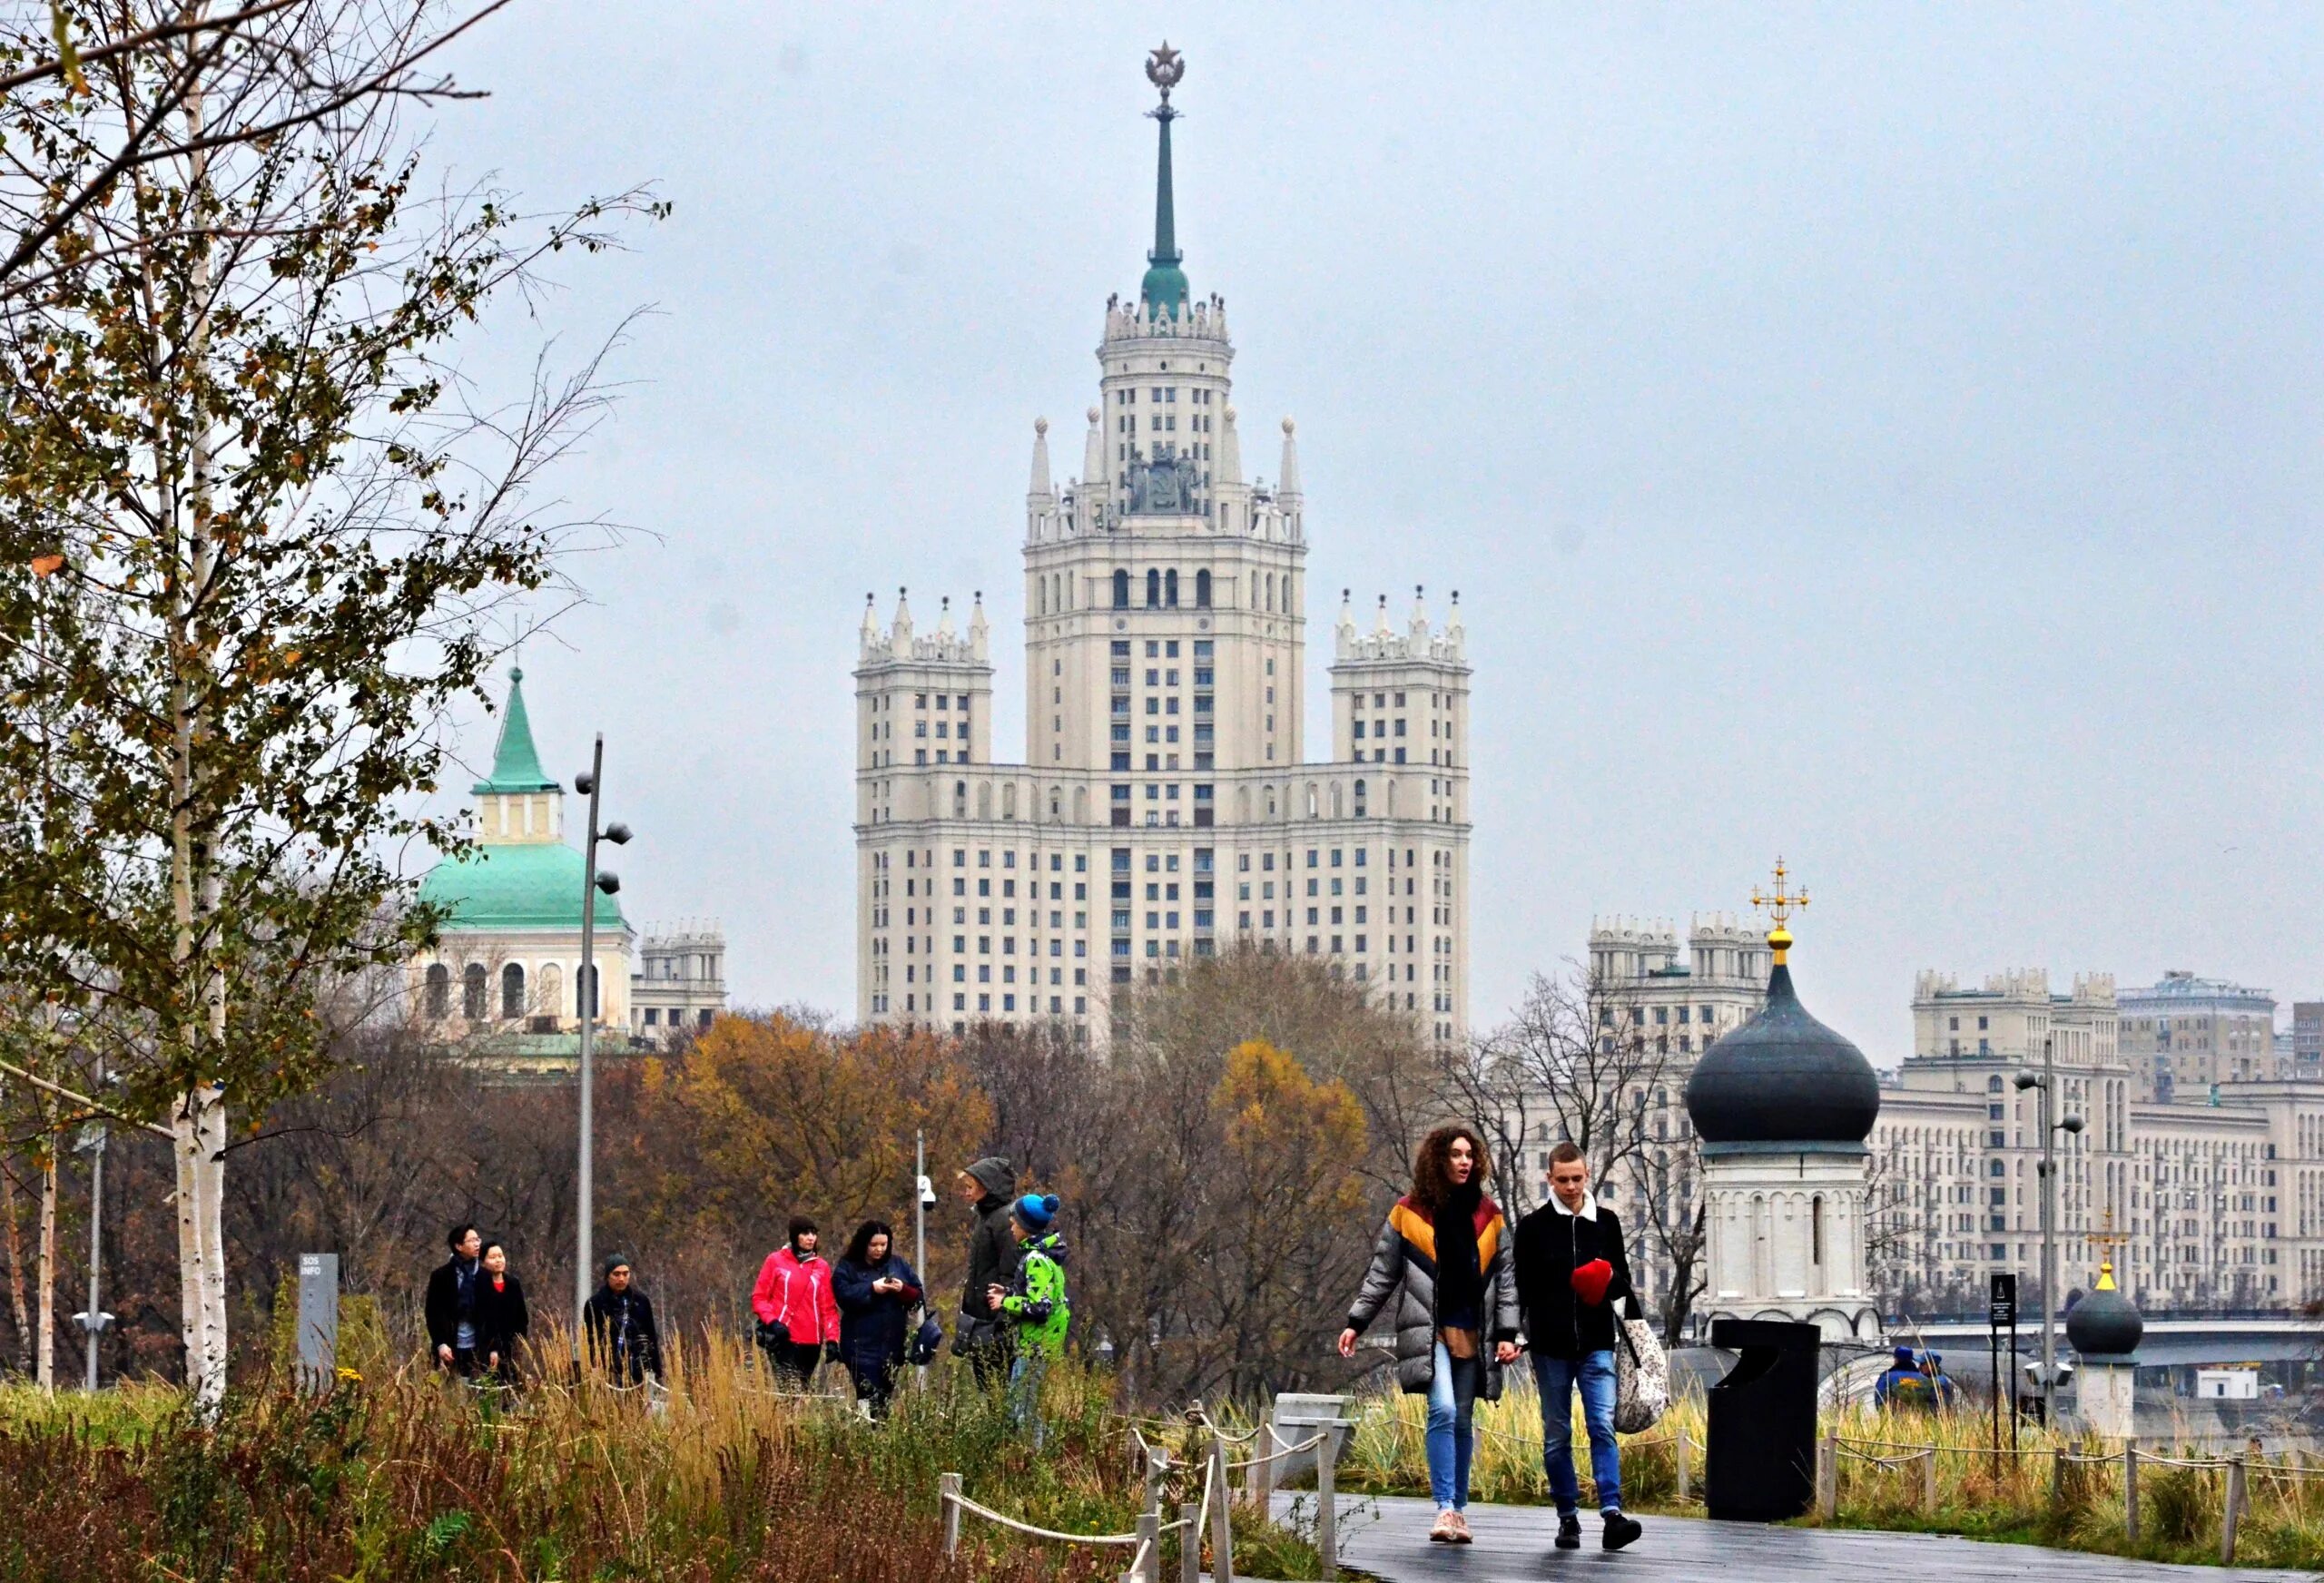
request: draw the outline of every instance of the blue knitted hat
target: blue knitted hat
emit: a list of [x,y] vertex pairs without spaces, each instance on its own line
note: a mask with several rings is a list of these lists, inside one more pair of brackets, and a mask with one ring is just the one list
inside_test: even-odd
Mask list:
[[1027,1194],[1019,1197],[1012,1206],[1012,1215],[1029,1231],[1039,1233],[1048,1230],[1061,1205],[1058,1195]]

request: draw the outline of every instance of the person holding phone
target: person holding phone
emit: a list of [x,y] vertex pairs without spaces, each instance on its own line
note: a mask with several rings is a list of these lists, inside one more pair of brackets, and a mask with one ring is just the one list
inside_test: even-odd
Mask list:
[[923,1299],[920,1276],[895,1253],[893,1229],[884,1221],[872,1219],[858,1226],[832,1273],[832,1288],[840,1313],[840,1352],[854,1385],[858,1401],[874,1419],[885,1416],[911,1332],[911,1314]]

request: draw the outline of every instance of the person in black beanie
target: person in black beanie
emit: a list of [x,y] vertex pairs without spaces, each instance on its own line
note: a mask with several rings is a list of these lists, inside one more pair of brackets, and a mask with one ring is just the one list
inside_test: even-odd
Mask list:
[[635,1385],[650,1377],[658,1380],[662,1373],[658,1334],[650,1301],[635,1287],[632,1269],[626,1255],[614,1254],[604,1262],[604,1283],[585,1306],[584,1316],[591,1362],[605,1369],[617,1385]]

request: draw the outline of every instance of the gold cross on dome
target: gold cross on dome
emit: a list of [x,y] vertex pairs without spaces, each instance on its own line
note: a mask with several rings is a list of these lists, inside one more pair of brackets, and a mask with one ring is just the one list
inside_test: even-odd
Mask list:
[[1803,909],[1809,905],[1809,898],[1804,889],[1796,892],[1787,892],[1787,868],[1780,855],[1774,867],[1774,887],[1772,894],[1763,894],[1755,887],[1751,900],[1754,909],[1767,911],[1777,929],[1781,929],[1794,909]]

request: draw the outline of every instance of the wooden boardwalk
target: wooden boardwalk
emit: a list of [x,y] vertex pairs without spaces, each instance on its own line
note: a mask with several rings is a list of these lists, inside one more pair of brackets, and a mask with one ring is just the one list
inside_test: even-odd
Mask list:
[[2054,1583],[2284,1583],[2310,1575],[2295,1572],[2138,1562],[2112,1557],[1937,1536],[1711,1522],[1701,1519],[1644,1516],[1645,1536],[1626,1551],[1610,1554],[1599,1548],[1600,1521],[1594,1510],[1583,1512],[1584,1548],[1572,1552],[1554,1549],[1555,1516],[1549,1507],[1473,1505],[1467,1513],[1477,1541],[1468,1548],[1431,1545],[1425,1539],[1435,1511],[1424,1499],[1341,1497],[1338,1504],[1342,1562],[1392,1583],[1462,1579],[1465,1583],[1534,1583],[1540,1579],[1578,1576],[1604,1583],[1686,1579],[1688,1583],[1809,1583],[1817,1578],[1859,1583],[1923,1583],[1955,1579]]

